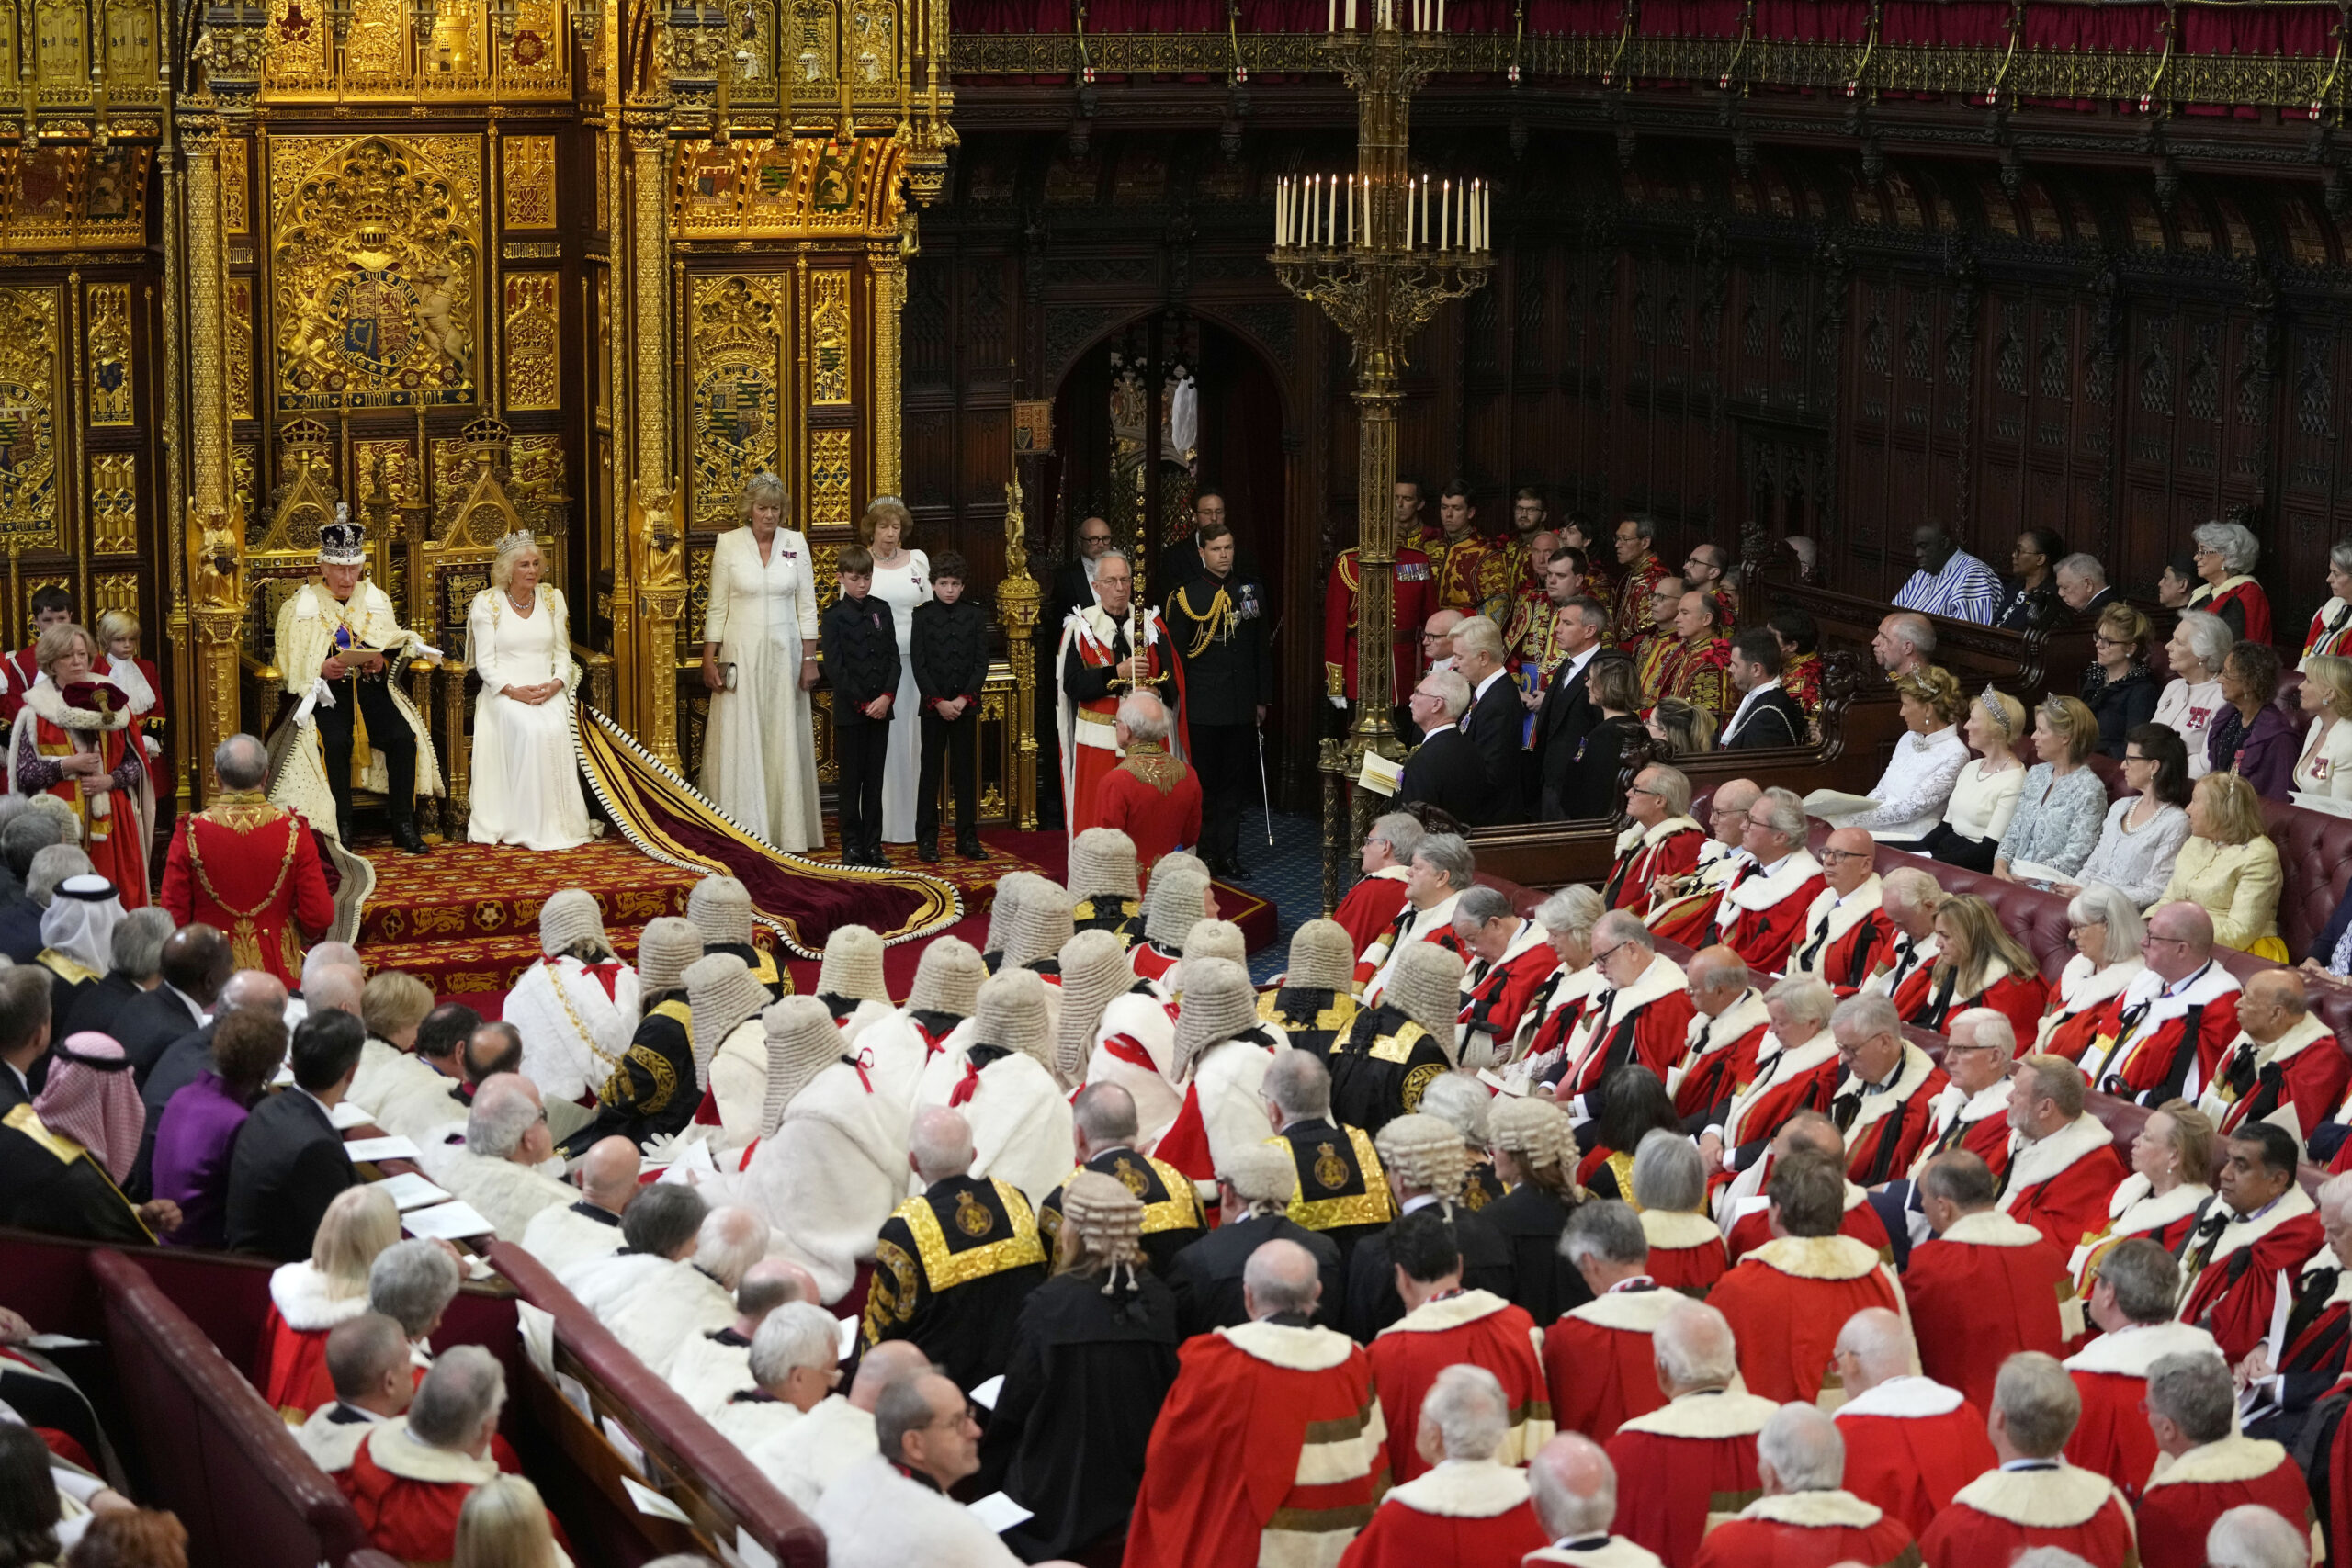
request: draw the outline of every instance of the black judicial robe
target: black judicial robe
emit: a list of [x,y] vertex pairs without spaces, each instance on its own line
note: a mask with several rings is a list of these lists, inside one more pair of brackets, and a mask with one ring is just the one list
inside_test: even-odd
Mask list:
[[153,1246],[156,1239],[109,1176],[84,1146],[46,1128],[28,1102],[16,1105],[0,1121],[0,1224],[54,1235],[134,1246]]
[[1078,899],[1072,908],[1074,931],[1080,932],[1094,930],[1107,931],[1118,938],[1123,947],[1130,946],[1143,932],[1142,907],[1139,900],[1100,897]]
[[1441,1043],[1397,1008],[1385,1002],[1369,1011],[1359,1011],[1343,1042],[1335,1041],[1328,1063],[1331,1074],[1332,1112],[1343,1125],[1362,1128],[1374,1136],[1392,1119],[1417,1111],[1428,1085],[1451,1069],[1451,1061]]
[[1382,1232],[1395,1216],[1395,1206],[1372,1137],[1360,1127],[1336,1127],[1328,1117],[1296,1122],[1272,1140],[1289,1145],[1298,1174],[1298,1184],[1287,1217],[1305,1228],[1327,1235],[1338,1246],[1345,1262],[1363,1237]]
[[1167,1274],[1184,1338],[1249,1321],[1244,1294],[1244,1273],[1250,1255],[1268,1241],[1289,1240],[1304,1247],[1317,1259],[1323,1291],[1313,1320],[1337,1329],[1344,1321],[1346,1265],[1337,1243],[1330,1237],[1307,1229],[1283,1214],[1261,1214],[1222,1224],[1181,1255]]
[[574,1158],[605,1136],[622,1135],[641,1147],[658,1134],[678,1134],[688,1125],[702,1099],[696,1087],[690,1035],[690,1011],[684,990],[670,990],[651,998],[624,1056],[598,1091],[599,1105],[596,1116],[564,1145],[563,1153]]
[[1104,1277],[1070,1274],[1051,1278],[1029,1295],[1019,1310],[1002,1389],[987,1429],[983,1456],[990,1474],[1001,1473],[1003,1489],[1035,1516],[1003,1535],[1007,1545],[1026,1562],[1077,1557],[1096,1544],[1123,1538],[1140,1487],[1151,1430],[1179,1369],[1179,1334],[1173,1297],[1167,1285],[1147,1269],[1129,1292],[1124,1269],[1112,1295],[1103,1294]]
[[779,965],[772,952],[750,944],[706,942],[705,956],[722,953],[734,955],[742,960],[753,976],[768,988],[774,998],[779,999],[793,993],[789,973]]
[[1285,1031],[1291,1045],[1328,1061],[1333,1045],[1349,1032],[1360,1008],[1357,999],[1344,990],[1287,986],[1260,997],[1258,1010],[1261,1020],[1276,1024]]
[[1205,1217],[1193,1183],[1173,1166],[1139,1154],[1128,1147],[1102,1151],[1082,1168],[1074,1168],[1040,1204],[1036,1222],[1049,1263],[1057,1254],[1062,1222],[1062,1193],[1070,1179],[1083,1168],[1118,1179],[1144,1206],[1142,1242],[1152,1270],[1164,1279],[1178,1256],[1199,1240],[1205,1232]]
[[967,1177],[949,1178],[901,1204],[881,1229],[863,1325],[863,1343],[867,1348],[886,1338],[905,1338],[916,1344],[965,1391],[1004,1371],[1022,1303],[1046,1277],[1046,1258],[1033,1213],[1019,1190],[1004,1181]]
[[1511,1253],[1514,1282],[1508,1298],[1529,1313],[1539,1325],[1548,1326],[1566,1312],[1591,1300],[1590,1292],[1573,1264],[1558,1254],[1558,1242],[1570,1211],[1555,1194],[1528,1180],[1477,1210],[1477,1215],[1500,1234]]
[[1506,1189],[1496,1173],[1491,1160],[1474,1149],[1461,1200],[1462,1205],[1475,1212],[1483,1212],[1489,1204],[1504,1196]]
[[[1351,1337],[1368,1345],[1383,1329],[1403,1318],[1404,1307],[1396,1290],[1385,1226],[1381,1233],[1363,1239],[1350,1260],[1346,1324]],[[1456,1203],[1450,1212],[1464,1266],[1462,1283],[1464,1290],[1483,1289],[1510,1300],[1515,1274],[1513,1251],[1501,1234],[1485,1217]]]

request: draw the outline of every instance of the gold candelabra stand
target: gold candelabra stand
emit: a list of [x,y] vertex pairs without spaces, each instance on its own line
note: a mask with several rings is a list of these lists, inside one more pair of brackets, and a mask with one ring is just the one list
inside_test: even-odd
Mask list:
[[1357,699],[1349,733],[1322,742],[1325,909],[1337,908],[1343,874],[1371,822],[1379,795],[1355,784],[1368,753],[1396,761],[1403,751],[1391,722],[1395,607],[1396,410],[1405,344],[1443,303],[1476,290],[1490,273],[1488,190],[1483,181],[1414,175],[1408,159],[1411,96],[1445,56],[1442,9],[1431,0],[1370,0],[1372,27],[1354,28],[1355,0],[1347,0],[1345,28],[1334,0],[1332,28],[1320,51],[1360,96],[1358,165],[1352,175],[1288,175],[1277,189],[1274,269],[1286,288],[1319,307],[1353,342],[1358,418]]

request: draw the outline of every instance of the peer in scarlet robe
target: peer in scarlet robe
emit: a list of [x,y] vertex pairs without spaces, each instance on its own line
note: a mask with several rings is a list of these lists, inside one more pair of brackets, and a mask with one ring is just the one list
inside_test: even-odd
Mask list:
[[1848,1400],[1833,1415],[1846,1450],[1845,1489],[1901,1520],[1915,1535],[1921,1534],[1962,1486],[1997,1463],[1981,1409],[1957,1391],[1925,1376],[1906,1375],[1889,1379]]
[[1717,1284],[1708,1301],[1731,1325],[1738,1349],[1742,1375],[1749,1391],[1777,1403],[1815,1400],[1825,1380],[1838,1333],[1855,1313],[1875,1307],[1905,1314],[1905,1292],[1873,1249],[1849,1236],[1780,1237],[1747,1255]]
[[1669,1565],[1690,1565],[1699,1550],[1710,1513],[1735,1514],[1761,1495],[1755,1440],[1779,1404],[1751,1392],[1709,1390],[1687,1393],[1652,1412],[1628,1418],[1604,1444],[1618,1478],[1618,1506],[1613,1531],[1655,1553]]
[[1700,844],[1695,863],[1687,874],[1654,879],[1647,891],[1647,905],[1642,908],[1644,919],[1657,939],[1695,948],[1713,944],[1724,895],[1731,881],[1755,863],[1746,852],[1710,837]]
[[2219,584],[2200,585],[2192,595],[2187,607],[2222,616],[2228,606],[2237,606],[2243,622],[2242,637],[2267,644],[2272,640],[2271,610],[2265,592],[2255,578],[2243,574],[2227,577]]
[[[1893,1247],[1884,1224],[1871,1201],[1869,1192],[1849,1180],[1846,1184],[1839,1234],[1867,1245],[1885,1262],[1893,1259]],[[1736,1201],[1733,1221],[1725,1235],[1725,1248],[1730,1262],[1735,1264],[1747,1255],[1772,1240],[1770,1225],[1769,1200],[1759,1192]]]
[[1373,1513],[1371,1521],[1339,1560],[1339,1568],[1429,1568],[1434,1564],[1512,1564],[1530,1552],[1549,1545],[1549,1539],[1533,1511],[1527,1472],[1502,1461],[1447,1461],[1390,1490]]
[[1881,905],[1881,879],[1874,874],[1851,893],[1842,896],[1826,884],[1808,905],[1802,931],[1789,955],[1788,973],[1816,975],[1842,996],[1854,994],[1889,955],[1900,932]]
[[2222,1513],[2242,1506],[2262,1506],[2308,1531],[2313,1517],[2312,1497],[2301,1469],[2279,1443],[2234,1435],[2186,1450],[2147,1483],[2136,1506],[2143,1568],[2203,1568],[2205,1536]]
[[[1324,606],[1323,654],[1326,694],[1353,703],[1358,694],[1360,647],[1359,600],[1361,572],[1356,547],[1340,550],[1328,578]],[[1418,679],[1418,653],[1419,630],[1434,609],[1434,575],[1429,556],[1401,542],[1395,551],[1392,582],[1392,640],[1394,651],[1390,700],[1401,706]]]
[[334,920],[334,906],[308,824],[295,813],[272,805],[257,792],[222,792],[206,809],[182,818],[168,848],[160,902],[179,927],[201,921],[228,934],[238,968],[262,968],[299,991],[306,941],[324,934]]
[[1555,1430],[1579,1433],[1605,1445],[1626,1420],[1662,1408],[1668,1401],[1657,1382],[1652,1334],[1685,1296],[1647,1277],[1638,1276],[1562,1314],[1544,1334],[1543,1359]]
[[1492,961],[1473,956],[1462,985],[1464,1002],[1458,1021],[1461,1058],[1466,1063],[1479,1062],[1482,1053],[1498,1065],[1509,1056],[1525,1011],[1535,994],[1557,966],[1558,959],[1540,924],[1525,919],[1499,958]]
[[325,1365],[325,1340],[336,1325],[367,1313],[369,1303],[365,1291],[336,1294],[326,1276],[307,1260],[283,1265],[273,1271],[269,1283],[270,1303],[259,1339],[255,1382],[272,1410],[298,1420],[336,1396]]
[[[1132,615],[1114,619],[1097,605],[1072,612],[1063,630],[1057,667],[1061,694],[1061,741],[1064,792],[1070,834],[1100,825],[1097,793],[1103,779],[1116,768],[1121,757],[1114,733],[1117,703],[1130,691],[1148,687],[1161,694],[1177,720],[1180,751],[1182,717],[1168,635],[1158,613],[1138,608]],[[1143,676],[1133,682],[1113,672],[1131,657],[1130,624],[1137,628],[1143,644]]]
[[1662,954],[1657,954],[1633,984],[1600,994],[1577,1039],[1571,1041],[1555,1097],[1565,1106],[1581,1101],[1573,1113],[1579,1122],[1599,1117],[1599,1092],[1609,1073],[1626,1065],[1642,1065],[1665,1080],[1681,1058],[1694,1012],[1686,977],[1679,965]]
[[1962,1216],[1940,1235],[1912,1249],[1904,1277],[1923,1373],[1962,1394],[1980,1410],[1989,1407],[2000,1365],[2013,1353],[2034,1350],[2059,1357],[2067,1340],[2082,1332],[2082,1307],[2074,1291],[2068,1254],[2038,1229],[1992,1209]]
[[2296,1116],[2295,1134],[2300,1143],[2335,1111],[2352,1075],[2352,1059],[2346,1059],[2330,1025],[2316,1013],[2307,1013],[2276,1041],[2262,1046],[2242,1032],[2222,1055],[2200,1100],[2200,1107],[2215,1119],[2218,1130],[2225,1135],[2243,1124],[2271,1117],[2283,1105],[2292,1105]]
[[[1768,1035],[1759,1049],[1756,1081],[1739,1089],[1724,1119],[1722,1135],[1724,1168],[1717,1180],[1729,1182],[1734,1196],[1761,1191],[1762,1168],[1771,1138],[1789,1119],[1804,1110],[1826,1112],[1842,1070],[1833,1032],[1825,1025],[1815,1035],[1792,1046],[1781,1043],[1776,1035]],[[1717,1202],[1718,1214],[1728,1213],[1728,1203]]]
[[1688,1122],[1696,1117],[1700,1125],[1718,1123],[1739,1088],[1757,1077],[1758,1055],[1770,1022],[1761,992],[1752,987],[1713,1017],[1694,1011],[1684,1054],[1685,1063],[1674,1090],[1676,1111]]
[[1522,1028],[1514,1060],[1503,1069],[1503,1077],[1520,1088],[1551,1079],[1566,1059],[1570,1042],[1580,1038],[1580,1027],[1600,994],[1610,987],[1596,965],[1589,964],[1572,971],[1557,966],[1534,994],[1522,1019]]
[[1466,964],[1470,956],[1453,928],[1453,918],[1460,894],[1452,893],[1426,908],[1416,908],[1408,903],[1402,905],[1393,921],[1365,948],[1360,951],[1352,976],[1360,998],[1368,1004],[1377,1002],[1396,957],[1409,942],[1420,941],[1433,942],[1464,957]]
[[2212,1066],[2239,1031],[2235,1014],[2240,982],[2218,963],[2211,963],[2175,988],[2154,970],[2143,970],[2114,1001],[2080,1063],[2093,1089],[2154,1107],[2181,1096],[2194,1072],[2198,1084],[2210,1080]]
[[1854,1562],[1869,1568],[1911,1568],[1918,1560],[1911,1531],[1898,1518],[1841,1489],[1762,1496],[1706,1535],[1693,1562],[1695,1568],[1750,1568],[1762,1563],[1776,1568],[1832,1568]]
[[1179,1561],[1193,1568],[1255,1568],[1261,1562],[1333,1561],[1329,1543],[1352,1539],[1388,1483],[1385,1428],[1366,1352],[1336,1330],[1268,1319],[1198,1335],[1180,1347],[1180,1370],[1153,1430],[1125,1555],[1126,1568],[1158,1568]]
[[1685,875],[1696,869],[1702,846],[1710,840],[1704,829],[1689,816],[1675,816],[1645,828],[1637,823],[1618,835],[1611,868],[1601,888],[1606,908],[1643,909],[1648,904],[1656,886],[1669,878]]
[[[2313,1202],[2300,1186],[2290,1184],[2278,1200],[2256,1215],[2241,1218],[2229,1213],[2225,1200],[2217,1199],[2193,1235],[2184,1259],[2184,1268],[2202,1263],[2179,1312],[2179,1320],[2209,1330],[2233,1367],[2267,1337],[2276,1298],[2278,1275],[2299,1278],[2303,1264],[2324,1246],[2325,1239]],[[2208,1244],[2205,1234],[2217,1216],[2225,1216],[2218,1234]]]
[[1408,1453],[1401,1434],[1419,1431],[1420,1405],[1440,1372],[1455,1364],[1471,1364],[1491,1372],[1502,1385],[1510,1424],[1496,1457],[1508,1465],[1524,1464],[1551,1438],[1554,1427],[1534,1323],[1524,1311],[1487,1291],[1473,1288],[1430,1300],[1381,1330],[1369,1348],[1374,1382],[1385,1419],[1400,1437],[1391,1454],[1392,1475],[1398,1483],[1410,1481],[1430,1468],[1416,1450]]
[[1348,931],[1352,951],[1362,954],[1391,928],[1406,906],[1408,868],[1403,865],[1387,865],[1368,874],[1353,885],[1342,897],[1332,918]]
[[2128,1173],[2105,1124],[2087,1111],[2047,1137],[2021,1145],[2012,1156],[1997,1207],[2012,1218],[2035,1226],[2069,1256],[2075,1246],[2099,1227],[2110,1197]]
[[1703,1213],[1648,1209],[1639,1214],[1649,1247],[1648,1264],[1652,1279],[1663,1288],[1702,1301],[1729,1268],[1724,1235],[1712,1219]]
[[1918,1549],[1926,1568],[1976,1568],[2010,1562],[2023,1551],[2049,1545],[2073,1553],[2096,1568],[2128,1568],[2136,1562],[2133,1517],[2124,1496],[2103,1474],[2060,1462],[2040,1462],[2014,1471],[1990,1469],[1961,1490],[1921,1537]]
[[[149,901],[148,849],[155,807],[150,768],[121,691],[103,682],[75,682],[69,691],[75,699],[91,691],[103,707],[71,701],[43,676],[28,690],[11,732],[6,766],[10,793],[27,796],[44,792],[67,804],[77,825],[74,840],[88,854],[94,871],[112,882],[125,910],[143,908]],[[111,787],[96,794],[85,793],[82,779],[66,773],[61,765],[71,757],[94,753]]]
[[1728,886],[1716,913],[1716,940],[1738,952],[1753,971],[1780,973],[1803,927],[1807,910],[1826,884],[1821,867],[1811,852],[1799,848],[1767,867],[1751,863]]
[[1846,1137],[1846,1169],[1849,1179],[1864,1186],[1875,1186],[1908,1171],[1930,1130],[1929,1106],[1951,1082],[1943,1070],[1921,1048],[1906,1040],[1902,1044],[1901,1058],[1891,1083],[1867,1086],[1850,1071],[1841,1080],[1831,1102],[1830,1115]]
[[1949,969],[1931,976],[1925,998],[1911,1010],[1903,1014],[1905,1022],[1942,1032],[1949,1020],[1968,1010],[1982,1007],[2002,1012],[2010,1021],[2015,1037],[2022,1042],[2033,1038],[2047,1005],[2047,987],[2039,975],[2013,975],[1997,956],[1987,963],[1985,981],[1972,996],[1956,996],[1955,971]]
[[2095,966],[2080,953],[2069,960],[2052,991],[2050,1008],[2037,1025],[2036,1052],[2057,1055],[2080,1064],[2103,1025],[2116,998],[2145,967],[2136,954],[2103,967]]
[[2078,1294],[2087,1301],[2098,1261],[2111,1247],[2129,1238],[2146,1237],[2177,1257],[2186,1245],[2202,1205],[2213,1196],[2210,1186],[2182,1182],[2162,1195],[2155,1194],[2148,1179],[2136,1173],[2126,1178],[2108,1201],[2105,1224],[2085,1234],[2071,1259]]
[[1929,1134],[1915,1158],[1909,1174],[1915,1179],[1928,1159],[1955,1149],[1965,1149],[1984,1159],[1997,1183],[2007,1168],[2014,1138],[2007,1116],[2012,1084],[2006,1076],[1973,1096],[1955,1084],[1948,1084],[1928,1107]]
[[2222,1354],[2211,1333],[2183,1322],[2137,1325],[2101,1335],[2064,1362],[2081,1398],[2081,1414],[2064,1450],[2068,1463],[2099,1473],[2133,1496],[2144,1486],[2159,1453],[2143,1405],[2149,1369],[2166,1354]]
[[466,1498],[475,1487],[496,1477],[500,1470],[493,1459],[432,1446],[413,1439],[403,1425],[379,1424],[356,1451],[349,1468],[334,1476],[374,1548],[411,1564],[447,1562],[455,1556],[457,1526]]
[[1861,989],[1888,996],[1900,1016],[1907,1019],[1925,1003],[1934,975],[1935,961],[1940,954],[1940,939],[1933,933],[1916,940],[1897,928],[1892,950],[1885,962],[1864,984]]

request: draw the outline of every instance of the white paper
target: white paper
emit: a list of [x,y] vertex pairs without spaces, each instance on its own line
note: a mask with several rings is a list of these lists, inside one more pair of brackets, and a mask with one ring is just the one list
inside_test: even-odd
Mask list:
[[44,1333],[32,1336],[22,1343],[35,1349],[45,1350],[71,1348],[92,1346],[99,1342],[55,1333]]
[[734,1544],[737,1555],[745,1568],[777,1568],[777,1561],[775,1555],[750,1535],[744,1528],[739,1525]]
[[658,1179],[662,1183],[695,1184],[695,1179],[702,1176],[717,1176],[718,1168],[708,1145],[701,1141],[679,1146],[675,1157]]
[[1024,1508],[1001,1490],[969,1505],[968,1511],[992,1531],[1001,1533],[1033,1517],[1033,1512]]
[[518,1331],[530,1359],[542,1375],[552,1380],[556,1375],[553,1359],[554,1318],[551,1313],[526,1302],[517,1301]]
[[392,1159],[421,1160],[421,1151],[412,1139],[402,1134],[383,1137],[346,1140],[345,1145],[348,1157],[356,1162]]
[[2286,1270],[2280,1269],[2276,1272],[2274,1304],[2267,1342],[2267,1357],[2274,1371],[2283,1364],[2285,1332],[2294,1302],[2293,1286]]
[[1357,782],[1358,785],[1380,795],[1394,797],[1401,784],[1402,764],[1368,750],[1364,755]]
[[621,1479],[628,1495],[639,1511],[645,1515],[672,1520],[691,1527],[692,1521],[679,1506],[665,1496],[625,1474]]
[[270,1088],[282,1089],[292,1085],[294,1080],[290,1065],[282,1063],[270,1081]]
[[367,1124],[374,1121],[374,1112],[354,1101],[340,1101],[330,1110],[331,1125],[340,1132]]
[[640,1474],[645,1472],[645,1456],[642,1449],[614,1416],[606,1415],[602,1418],[601,1427],[606,1438],[630,1467]]
[[454,1241],[494,1235],[494,1225],[470,1205],[461,1201],[448,1202],[411,1212],[402,1216],[403,1226],[411,1235],[422,1237]]
[[1489,1068],[1480,1068],[1476,1075],[1477,1080],[1497,1092],[1524,1099],[1528,1091],[1524,1084],[1515,1084],[1497,1075]]
[[379,1190],[392,1200],[400,1210],[405,1211],[425,1207],[449,1200],[450,1194],[420,1174],[413,1172],[403,1172],[385,1179],[375,1185]]
[[840,1357],[846,1360],[857,1348],[861,1325],[861,1321],[858,1317],[845,1316],[837,1319]]
[[975,1386],[968,1395],[973,1402],[993,1411],[1001,1393],[1004,1382],[1004,1374],[998,1374]]
[[559,1372],[554,1376],[559,1391],[567,1403],[573,1407],[582,1419],[593,1422],[594,1418],[590,1397],[583,1384],[571,1375]]

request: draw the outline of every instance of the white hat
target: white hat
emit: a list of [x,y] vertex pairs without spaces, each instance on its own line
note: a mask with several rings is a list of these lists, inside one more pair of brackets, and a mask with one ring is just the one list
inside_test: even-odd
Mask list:
[[709,1063],[729,1034],[745,1021],[760,1013],[772,999],[766,987],[752,975],[738,954],[710,953],[694,963],[684,973],[690,1012],[689,1031],[698,1087],[707,1089]]
[[1317,919],[1303,922],[1295,932],[1290,946],[1286,986],[1346,992],[1351,986],[1355,953],[1347,930],[1329,919]]
[[1238,964],[1220,957],[1186,958],[1183,967],[1184,987],[1175,1024],[1173,1076],[1179,1082],[1191,1073],[1204,1052],[1256,1026],[1255,993],[1246,971]]
[[960,938],[947,936],[932,941],[922,954],[906,1006],[911,1010],[950,1013],[961,1019],[971,1016],[979,987],[989,976],[981,954]]

